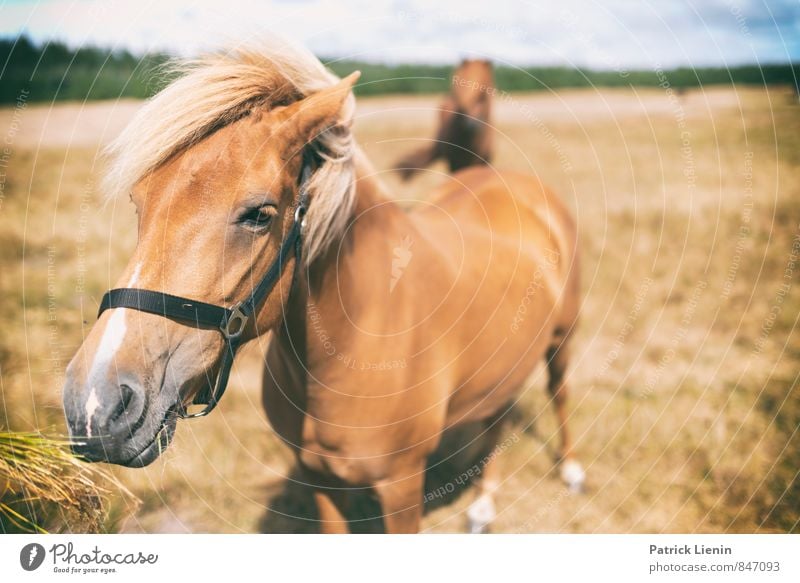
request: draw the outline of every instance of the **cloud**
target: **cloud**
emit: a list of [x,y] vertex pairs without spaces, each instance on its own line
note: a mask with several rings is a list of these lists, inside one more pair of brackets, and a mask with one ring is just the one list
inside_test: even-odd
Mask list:
[[0,35],[28,34],[40,41],[59,39],[74,45],[90,44],[129,48],[136,51],[163,50],[185,54],[266,35],[274,31],[303,42],[319,55],[389,62],[450,62],[469,54],[520,65],[537,64],[575,65],[606,69],[663,66],[727,65],[800,60],[800,5],[794,0],[702,0],[630,2],[626,0],[494,0],[490,2],[407,0],[307,0],[303,1],[197,0],[190,2],[165,2],[133,0],[43,0],[36,2],[14,2],[0,7]]

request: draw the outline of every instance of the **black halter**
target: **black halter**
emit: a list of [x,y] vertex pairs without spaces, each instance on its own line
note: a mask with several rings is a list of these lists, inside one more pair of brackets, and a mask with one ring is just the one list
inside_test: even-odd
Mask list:
[[304,162],[300,183],[300,193],[292,225],[288,234],[281,244],[277,258],[273,262],[262,279],[248,298],[228,308],[155,291],[131,288],[119,288],[110,290],[103,296],[97,317],[109,308],[129,308],[165,317],[199,327],[214,327],[220,330],[225,340],[225,347],[221,366],[213,390],[209,382],[194,398],[193,405],[207,405],[201,412],[190,414],[180,405],[178,414],[183,419],[203,417],[214,409],[225,392],[231,368],[237,351],[241,344],[241,337],[250,319],[268,296],[280,277],[290,252],[294,249],[295,263],[295,277],[302,258],[302,231],[308,200],[306,189],[311,167]]

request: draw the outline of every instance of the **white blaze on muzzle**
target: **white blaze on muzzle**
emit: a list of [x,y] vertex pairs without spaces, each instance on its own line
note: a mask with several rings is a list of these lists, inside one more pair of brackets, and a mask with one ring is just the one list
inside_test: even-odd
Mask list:
[[[108,377],[108,369],[114,362],[116,353],[122,344],[127,331],[125,317],[126,313],[124,307],[114,311],[107,324],[97,348],[92,364],[89,370],[88,379],[91,389],[85,405],[86,417],[86,436],[91,437],[91,425],[94,414],[100,404],[96,387]],[[137,283],[143,263],[138,263],[127,285],[129,287]]]

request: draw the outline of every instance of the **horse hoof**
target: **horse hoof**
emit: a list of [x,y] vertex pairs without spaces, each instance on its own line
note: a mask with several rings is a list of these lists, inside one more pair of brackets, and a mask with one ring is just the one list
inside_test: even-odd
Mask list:
[[472,534],[486,534],[490,532],[490,526],[496,515],[494,504],[492,498],[486,494],[482,494],[470,505],[467,511],[467,515],[469,524],[469,532]]
[[480,524],[474,523],[470,520],[470,531],[469,529],[470,534],[491,534],[490,524]]
[[563,461],[560,470],[560,475],[561,479],[568,488],[570,493],[575,494],[579,494],[584,491],[585,479],[585,473],[580,463],[572,459]]

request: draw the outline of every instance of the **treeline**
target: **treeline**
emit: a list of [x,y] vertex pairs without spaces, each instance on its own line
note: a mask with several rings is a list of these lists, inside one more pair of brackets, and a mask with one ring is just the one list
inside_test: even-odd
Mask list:
[[[40,47],[24,36],[18,39],[0,39],[0,103],[13,103],[23,94],[31,101],[87,100],[149,97],[170,81],[158,69],[169,57],[164,54],[134,55],[125,50],[117,51],[96,47],[84,47],[74,50],[61,43],[49,43]],[[718,84],[787,84],[795,86],[800,75],[800,64],[760,66],[750,65],[729,68],[678,68],[659,73],[649,70],[627,71],[603,71],[558,67],[532,67],[521,69],[503,66],[496,68],[496,85],[506,91],[534,91],[553,88],[596,86],[613,87],[636,86],[657,86],[667,80],[672,87],[684,88]],[[391,65],[362,62],[323,59],[333,71],[342,76],[358,68],[363,73],[356,93],[363,95],[394,93],[439,93],[447,90],[452,66],[415,64]]]
[[134,56],[129,51],[113,51],[96,47],[86,47],[74,50],[61,43],[50,43],[38,47],[26,37],[12,40],[0,39],[0,103],[15,102],[23,91],[29,91],[28,100],[43,102],[57,100],[86,100],[111,99],[123,97],[142,98],[150,96],[161,88],[163,83],[155,73],[157,66],[165,62],[167,57],[163,55]]

